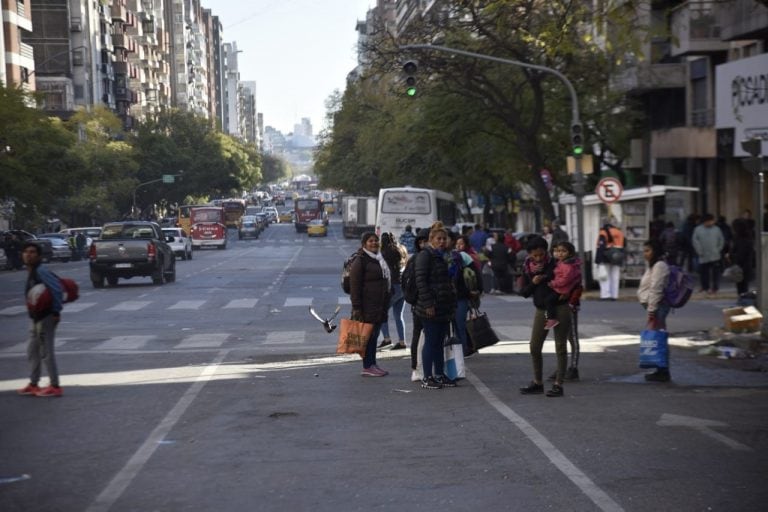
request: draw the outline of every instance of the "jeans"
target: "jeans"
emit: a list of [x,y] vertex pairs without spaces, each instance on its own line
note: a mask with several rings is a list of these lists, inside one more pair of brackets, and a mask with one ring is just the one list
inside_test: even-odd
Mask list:
[[377,347],[376,342],[381,328],[381,324],[380,323],[376,324],[373,324],[374,326],[373,330],[366,346],[366,350],[365,355],[363,359],[363,367],[366,368],[376,365],[376,351]]
[[422,366],[424,379],[430,376],[442,376],[444,373],[444,351],[443,344],[449,330],[450,321],[441,321],[422,318],[425,335],[424,346],[422,350]]
[[664,302],[661,302],[658,306],[655,312],[656,326],[655,326],[657,330],[667,330],[666,319],[668,315],[671,310],[670,306]]
[[[401,284],[395,283],[397,284],[393,284],[393,294],[390,302],[390,306],[392,309],[398,335],[398,341],[405,341],[405,327],[403,313],[405,301],[403,296]],[[390,338],[389,326],[388,321],[381,324],[381,333],[385,339]]]
[[55,333],[57,325],[52,315],[48,315],[41,320],[32,322],[29,333],[27,354],[30,367],[30,384],[38,385],[41,375],[41,365],[44,363],[50,380],[50,386],[59,387],[59,376],[55,358],[54,349]]
[[455,317],[455,324],[456,336],[461,340],[464,353],[469,353],[468,339],[466,325],[467,316],[469,305],[469,299],[458,299]]
[[[720,260],[715,261],[699,264],[699,268],[702,290],[707,291],[718,291],[719,287],[719,282],[722,271]],[[710,273],[712,279],[710,282]]]

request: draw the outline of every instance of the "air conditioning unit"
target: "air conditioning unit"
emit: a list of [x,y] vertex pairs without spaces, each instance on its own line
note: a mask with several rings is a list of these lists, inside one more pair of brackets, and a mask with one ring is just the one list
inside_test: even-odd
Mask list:
[[82,32],[82,24],[80,20],[78,19],[72,19],[70,25],[70,31],[73,32]]

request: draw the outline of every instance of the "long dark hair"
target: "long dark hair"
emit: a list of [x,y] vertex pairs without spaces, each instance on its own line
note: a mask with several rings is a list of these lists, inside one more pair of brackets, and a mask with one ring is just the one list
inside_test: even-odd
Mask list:
[[659,261],[663,259],[664,254],[664,250],[661,244],[661,242],[656,239],[648,239],[644,244],[644,246],[650,248],[652,251],[653,255],[649,263],[650,268]]

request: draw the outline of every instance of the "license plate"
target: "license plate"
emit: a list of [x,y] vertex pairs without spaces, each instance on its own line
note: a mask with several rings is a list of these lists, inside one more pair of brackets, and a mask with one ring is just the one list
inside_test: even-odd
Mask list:
[[116,268],[131,268],[133,264],[129,263],[118,263],[113,266]]

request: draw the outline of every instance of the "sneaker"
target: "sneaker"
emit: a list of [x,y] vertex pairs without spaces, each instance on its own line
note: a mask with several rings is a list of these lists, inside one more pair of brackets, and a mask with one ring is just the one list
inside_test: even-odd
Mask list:
[[578,381],[579,379],[579,375],[578,368],[574,367],[569,367],[566,371],[564,378],[565,380],[570,381]]
[[538,384],[531,382],[528,386],[522,387],[520,389],[521,394],[539,394],[543,393],[544,389],[543,384]]
[[547,377],[547,381],[549,381],[551,382],[556,380],[557,375],[557,371],[554,371],[552,374]]
[[421,387],[425,389],[441,389],[444,385],[433,377],[431,376],[421,379]]
[[561,385],[555,384],[554,384],[550,390],[546,392],[546,396],[549,397],[562,397],[564,393],[563,387]]
[[366,377],[382,377],[386,374],[374,366],[372,366],[368,368],[364,368],[361,373],[361,376]]
[[383,374],[381,375],[384,376],[385,376],[389,374],[389,372],[383,369],[382,369],[377,365],[373,365],[373,369],[374,368]]
[[378,345],[377,349],[380,350],[381,350],[392,345],[391,339],[387,338],[386,338]]
[[668,382],[671,380],[671,376],[668,370],[658,370],[645,376],[645,380],[651,382]]
[[457,387],[458,385],[456,380],[448,378],[447,376],[443,375],[435,378],[444,387]]
[[61,397],[63,394],[61,387],[48,386],[39,390],[34,396],[41,397]]
[[421,372],[418,372],[420,371],[414,369],[412,372],[411,381],[414,382],[418,382],[422,381]]
[[42,389],[38,386],[30,383],[31,384],[29,384],[23,388],[17,390],[18,395],[35,395]]
[[392,346],[391,350],[398,350],[405,349],[407,348],[404,342],[402,341],[401,341],[396,344]]
[[546,330],[550,330],[557,326],[560,322],[556,319],[548,319],[545,324],[545,328]]

